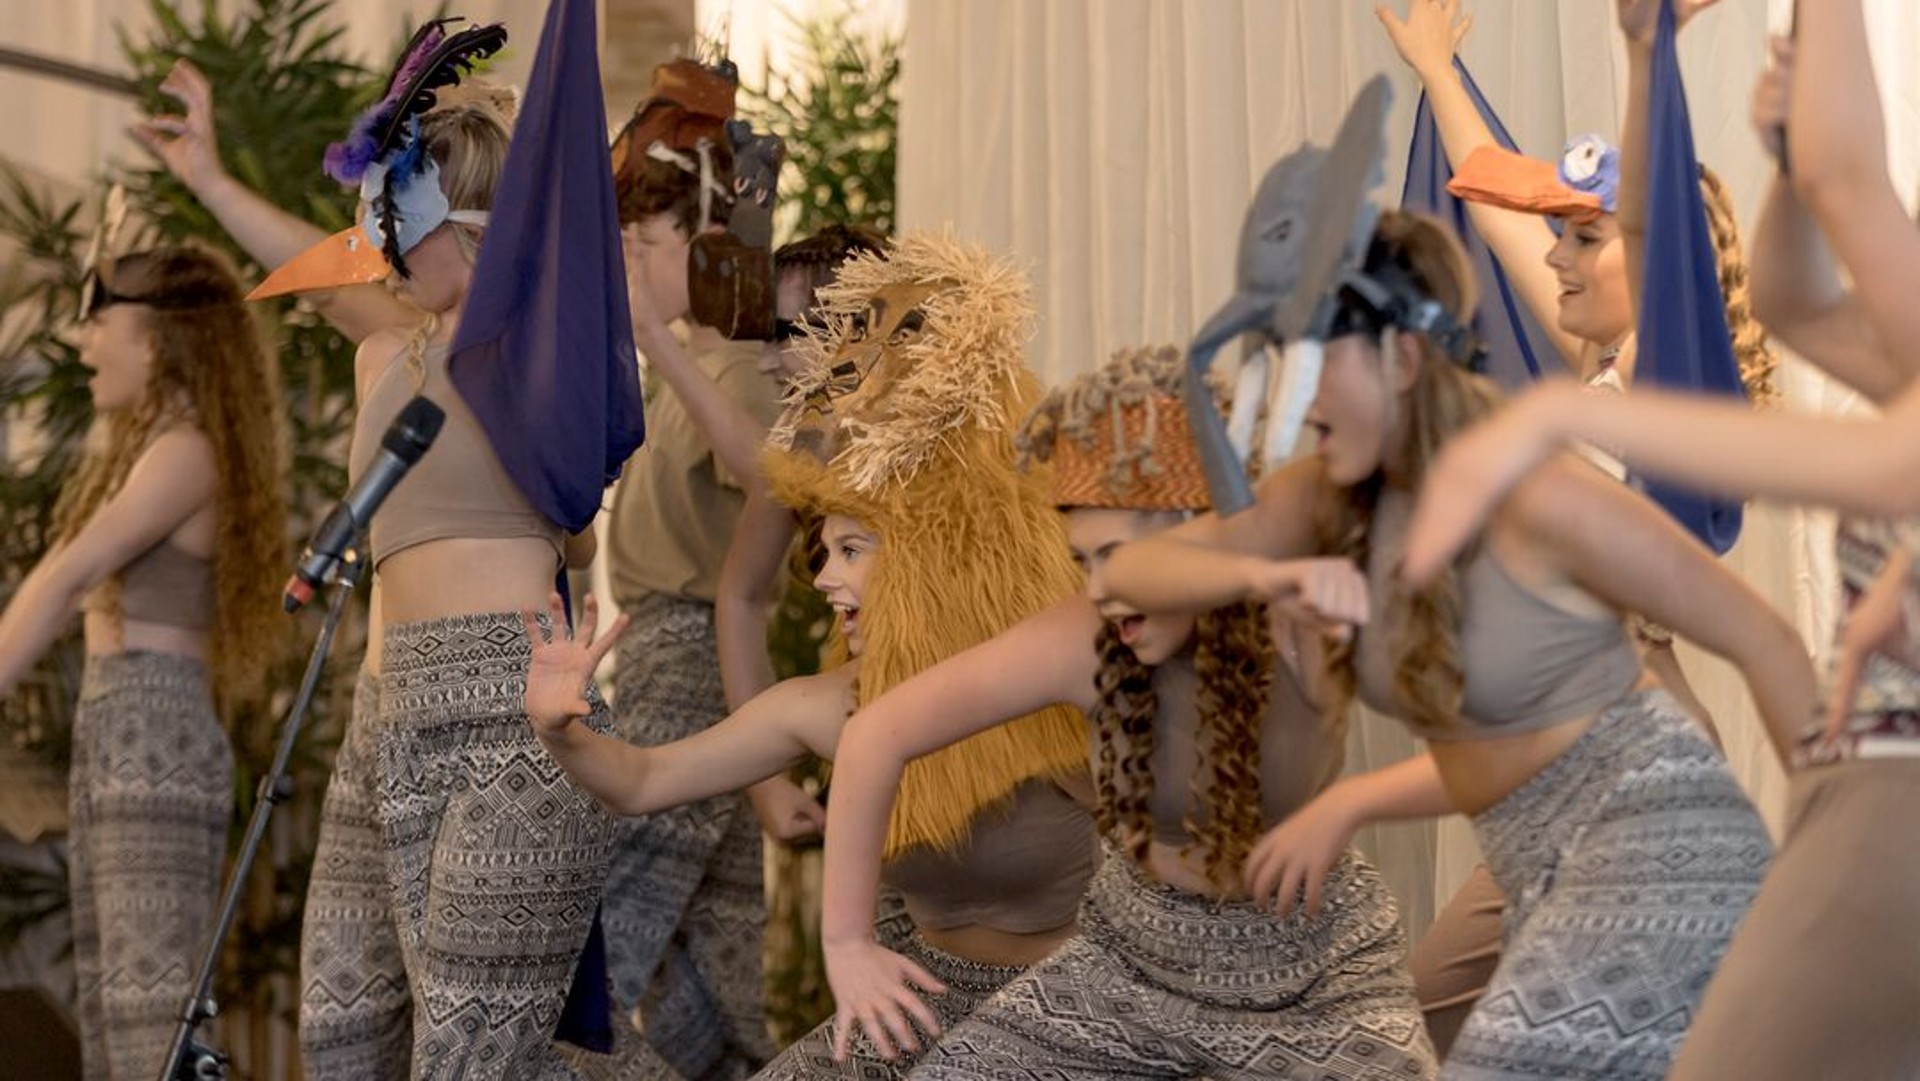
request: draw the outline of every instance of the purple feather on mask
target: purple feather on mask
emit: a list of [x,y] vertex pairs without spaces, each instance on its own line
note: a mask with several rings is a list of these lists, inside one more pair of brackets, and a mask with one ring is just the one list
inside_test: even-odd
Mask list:
[[[369,165],[377,160],[407,105],[409,97],[417,97],[428,68],[438,62],[459,65],[472,63],[464,56],[439,57],[438,52],[447,38],[445,24],[462,20],[457,17],[429,21],[417,30],[402,53],[387,81],[385,95],[356,118],[346,139],[329,145],[323,159],[323,170],[330,177],[347,186],[358,185]],[[442,81],[458,80],[456,73]]]

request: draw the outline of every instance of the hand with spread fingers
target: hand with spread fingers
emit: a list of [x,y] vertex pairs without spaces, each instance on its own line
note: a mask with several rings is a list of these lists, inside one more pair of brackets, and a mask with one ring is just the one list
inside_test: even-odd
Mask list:
[[1329,872],[1347,849],[1360,822],[1343,796],[1345,790],[1335,785],[1265,833],[1246,858],[1242,879],[1254,903],[1271,909],[1283,920],[1299,906],[1308,919],[1318,918],[1322,905],[1324,883]]
[[884,1059],[892,1060],[902,1052],[919,1052],[921,1039],[933,1040],[942,1029],[921,993],[944,993],[947,987],[919,965],[869,938],[854,942],[827,945],[824,955],[830,983],[836,1004],[833,1050],[836,1061],[846,1062],[857,1026]]
[[575,719],[587,717],[593,709],[585,694],[602,659],[612,648],[629,622],[625,614],[618,617],[603,636],[598,634],[598,603],[592,595],[587,596],[579,628],[568,628],[562,599],[555,593],[549,599],[550,634],[540,626],[533,611],[520,612],[532,651],[526,678],[525,709],[537,735],[555,735],[565,731]]
[[130,133],[191,191],[199,194],[211,183],[225,176],[227,172],[220,159],[214,124],[213,92],[210,82],[190,61],[182,59],[177,61],[159,85],[160,91],[181,104],[185,112],[178,115],[154,115],[134,126]]
[[1397,53],[1423,81],[1449,69],[1461,43],[1471,28],[1472,16],[1463,14],[1461,0],[1410,0],[1406,18],[1402,20],[1386,5],[1376,6],[1375,11]]

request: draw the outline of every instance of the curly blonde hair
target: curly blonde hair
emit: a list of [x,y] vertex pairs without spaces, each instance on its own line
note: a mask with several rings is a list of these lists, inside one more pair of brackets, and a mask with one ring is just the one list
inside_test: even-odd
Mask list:
[[[1393,636],[1390,650],[1398,708],[1417,726],[1442,732],[1457,727],[1464,694],[1464,673],[1457,639],[1463,608],[1458,569],[1478,551],[1472,547],[1429,586],[1412,592],[1396,580],[1391,584],[1383,624]],[[1419,338],[1423,359],[1406,407],[1406,438],[1393,460],[1402,483],[1416,491],[1445,441],[1493,411],[1502,399],[1494,384],[1456,364]],[[1464,323],[1475,304],[1474,277],[1459,244],[1443,225],[1423,216],[1392,210],[1383,212],[1375,234],[1377,249],[1411,275],[1417,285]],[[1385,481],[1381,473],[1359,484],[1323,492],[1315,522],[1318,550],[1367,566],[1371,552],[1371,530]],[[1325,655],[1329,689],[1324,711],[1330,725],[1342,724],[1356,692],[1353,640],[1331,646]]]
[[1727,324],[1741,378],[1750,400],[1759,405],[1777,404],[1781,394],[1776,384],[1777,359],[1763,325],[1752,314],[1748,268],[1745,261],[1733,201],[1717,173],[1703,165],[1699,168],[1701,192],[1716,256],[1718,280],[1723,299]]
[[[265,702],[268,674],[289,641],[289,623],[280,612],[276,586],[289,561],[289,537],[285,503],[286,429],[277,361],[246,304],[236,274],[226,258],[196,245],[158,248],[121,257],[110,266],[110,284],[117,295],[172,301],[144,309],[153,355],[147,386],[136,404],[105,419],[104,437],[82,462],[55,510],[56,544],[77,537],[101,506],[121,490],[132,466],[157,436],[173,428],[189,425],[212,443],[216,473],[216,544],[213,561],[215,604],[208,665],[216,701],[229,721],[241,707]],[[118,617],[118,574],[106,586],[111,611]]]

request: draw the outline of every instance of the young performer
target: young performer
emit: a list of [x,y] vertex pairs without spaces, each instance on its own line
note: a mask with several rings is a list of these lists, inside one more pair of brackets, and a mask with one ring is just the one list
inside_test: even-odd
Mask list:
[[[1795,43],[1773,42],[1773,67],[1755,90],[1753,116],[1763,142],[1793,170],[1776,178],[1755,244],[1756,300],[1770,327],[1810,360],[1887,407],[1880,422],[1761,415],[1661,394],[1578,406],[1552,386],[1524,396],[1494,421],[1467,434],[1437,464],[1409,539],[1409,573],[1428,574],[1509,486],[1509,469],[1525,469],[1565,437],[1613,439],[1646,471],[1728,492],[1831,503],[1862,516],[1910,515],[1920,504],[1902,471],[1914,459],[1900,450],[1915,443],[1912,342],[1920,341],[1910,290],[1920,278],[1920,239],[1886,174],[1884,128],[1859,4],[1806,5],[1799,13]],[[1793,716],[1769,732],[1792,768],[1789,832],[1763,889],[1712,986],[1673,1073],[1677,1077],[1900,1076],[1920,1062],[1911,1024],[1920,959],[1908,930],[1920,909],[1920,884],[1903,840],[1917,785],[1912,711],[1920,704],[1907,609],[1916,595],[1909,568],[1915,538],[1907,523],[1847,518],[1837,541],[1849,609],[1824,737]],[[1835,258],[1850,270],[1850,289],[1834,274]]]
[[[1330,1073],[1372,1078],[1432,1076],[1434,1063],[1404,969],[1405,942],[1391,898],[1374,870],[1349,850],[1326,877],[1324,902],[1278,918],[1271,908],[1282,885],[1262,873],[1261,835],[1338,775],[1345,727],[1307,704],[1294,635],[1283,629],[1279,661],[1260,608],[1242,604],[1195,618],[1138,613],[1105,594],[1104,563],[1118,545],[1172,525],[1208,505],[1206,484],[1178,396],[1184,363],[1178,350],[1124,351],[1106,366],[1049,396],[1026,423],[1022,447],[1053,466],[1053,501],[1065,511],[1074,558],[1089,576],[1085,595],[1064,600],[988,642],[923,673],[859,711],[845,733],[830,811],[824,936],[839,1014],[838,1049],[862,1042],[912,1053],[949,1028],[912,1074],[916,1077],[1267,1077]],[[953,1028],[938,975],[880,946],[870,929],[884,830],[899,780],[911,761],[1041,706],[1068,703],[1088,713],[1101,828],[1116,847],[1081,906],[1080,933]]]
[[[1491,985],[1454,1045],[1446,1076],[1662,1077],[1703,987],[1758,883],[1770,850],[1764,827],[1713,748],[1664,693],[1635,690],[1642,668],[1621,624],[1621,611],[1640,611],[1667,623],[1738,665],[1768,721],[1781,724],[1810,707],[1811,675],[1794,632],[1651,504],[1580,462],[1554,462],[1527,479],[1471,552],[1431,587],[1410,591],[1395,576],[1411,499],[1440,445],[1495,406],[1495,391],[1467,369],[1471,348],[1460,328],[1472,307],[1470,274],[1455,242],[1435,222],[1383,211],[1363,257],[1329,281],[1300,284],[1335,303],[1323,335],[1325,364],[1307,419],[1317,453],[1264,481],[1255,508],[1227,519],[1205,517],[1114,553],[1107,585],[1117,598],[1150,612],[1265,599],[1329,623],[1363,625],[1356,638],[1333,654],[1337,709],[1355,687],[1372,706],[1407,720],[1433,747],[1425,783],[1409,786],[1408,812],[1471,814],[1491,871],[1509,900],[1507,949]],[[1315,552],[1344,558],[1301,565],[1293,561]]]
[[[806,340],[809,361],[762,463],[776,497],[800,512],[822,514],[829,558],[816,583],[837,607],[841,639],[855,658],[825,674],[778,683],[717,726],[657,748],[621,745],[573,722],[589,710],[582,691],[613,635],[586,644],[560,636],[534,653],[526,706],[543,743],[577,780],[619,814],[644,814],[730,791],[778,773],[810,753],[833,758],[849,711],[916,672],[999,631],[1073,589],[1074,573],[1041,480],[1015,470],[1011,426],[1037,396],[1037,382],[1020,360],[1030,315],[1023,278],[985,253],[938,236],[906,236],[886,257],[856,256],[820,294],[826,331]],[[909,951],[952,989],[944,1006],[960,1016],[1072,933],[1074,908],[1099,855],[1091,818],[1071,793],[1086,788],[1080,720],[1067,709],[1051,707],[938,756],[906,778],[887,859],[917,927]],[[891,1076],[895,1070],[876,1053],[860,1064],[837,1065],[825,1025],[777,1057],[762,1077]],[[592,641],[591,609],[582,636]]]
[[569,548],[567,535],[510,473],[468,390],[455,387],[448,359],[508,150],[507,122],[485,99],[433,106],[437,91],[505,38],[498,26],[459,30],[431,23],[409,44],[384,97],[328,155],[331,176],[362,185],[360,225],[281,266],[266,287],[318,289],[384,275],[425,318],[412,327],[377,329],[363,339],[355,362],[359,399],[349,474],[364,470],[387,423],[410,397],[426,395],[447,414],[433,447],[374,516],[370,548],[379,594],[374,712],[351,723],[329,790],[310,908],[303,943],[303,1043],[310,1072],[324,1076],[396,1076],[410,1068],[413,1076],[570,1077],[551,1045],[554,1028],[601,892],[612,822],[566,779],[526,731],[518,678],[527,647],[516,613],[546,596]]
[[56,508],[56,544],[21,584],[0,620],[0,698],[47,650],[77,609],[85,610],[86,663],[74,726],[70,782],[70,877],[83,1064],[88,1078],[150,1078],[161,1070],[214,911],[231,809],[233,758],[221,715],[265,698],[265,675],[287,637],[274,589],[287,555],[284,479],[285,436],[277,369],[228,262],[198,247],[162,247],[107,260],[91,269],[79,346],[98,418],[97,438]]

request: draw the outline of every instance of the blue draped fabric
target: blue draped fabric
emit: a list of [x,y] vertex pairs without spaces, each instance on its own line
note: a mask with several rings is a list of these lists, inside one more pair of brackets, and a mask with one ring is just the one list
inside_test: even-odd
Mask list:
[[[1648,130],[1649,172],[1644,281],[1637,341],[1636,379],[1662,388],[1739,396],[1745,394],[1725,317],[1725,307],[1718,280],[1717,259],[1704,208],[1686,98],[1675,47],[1676,26],[1672,0],[1664,0],[1652,53]],[[1725,553],[1737,540],[1742,523],[1742,504],[1654,481],[1644,483],[1647,493],[1714,552]]]
[[586,528],[600,508],[603,492],[645,436],[600,85],[595,0],[556,0],[551,4],[449,360],[452,380],[482,426],[503,466],[537,510],[572,533]]

